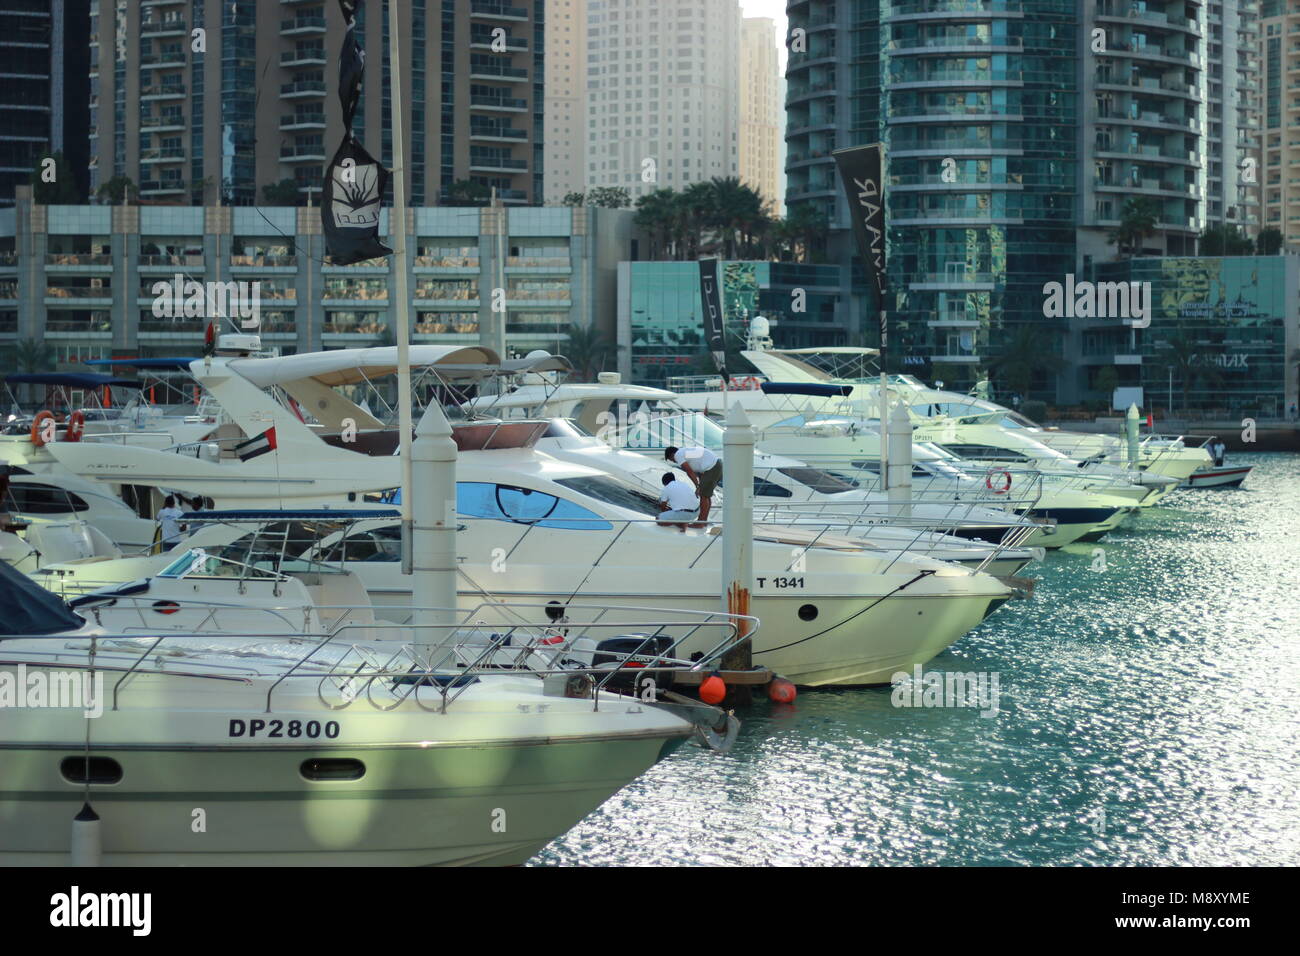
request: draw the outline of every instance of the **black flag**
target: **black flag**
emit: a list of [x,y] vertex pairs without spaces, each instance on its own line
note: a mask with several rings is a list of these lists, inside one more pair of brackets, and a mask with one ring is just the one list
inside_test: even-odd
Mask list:
[[339,78],[339,94],[344,123],[344,138],[326,170],[321,207],[322,227],[328,253],[334,264],[345,265],[390,254],[392,250],[379,241],[379,214],[389,172],[363,148],[352,133],[352,120],[360,95],[364,71],[364,52],[355,39],[355,14],[361,0],[339,0],[340,8],[347,25],[340,55]]
[[875,144],[833,151],[847,199],[856,240],[869,280],[873,280],[880,297],[882,310],[886,291],[885,239],[885,224],[882,173],[882,145]]
[[705,337],[716,366],[720,373],[726,376],[723,318],[720,291],[718,281],[718,267],[720,260],[715,258],[699,260],[701,298],[703,309]]

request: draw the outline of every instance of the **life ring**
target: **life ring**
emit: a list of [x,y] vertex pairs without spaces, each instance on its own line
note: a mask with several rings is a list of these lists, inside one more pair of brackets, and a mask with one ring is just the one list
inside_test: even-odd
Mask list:
[[[1010,490],[1012,483],[1012,477],[1009,471],[1003,469],[998,470],[990,470],[986,475],[986,487],[994,494],[998,495],[1005,494]],[[1005,479],[1005,483],[995,488],[993,481],[995,475],[1002,475]]]
[[735,385],[733,390],[754,390],[760,388],[760,383],[756,376],[747,376],[738,380]]
[[46,420],[53,421],[57,421],[53,413],[48,410],[43,410],[38,413],[33,421],[30,434],[32,444],[38,447],[44,446],[46,443],[43,433],[43,425]]
[[84,433],[85,427],[85,414],[80,410],[76,410],[70,415],[64,435],[63,441],[75,442],[80,441]]

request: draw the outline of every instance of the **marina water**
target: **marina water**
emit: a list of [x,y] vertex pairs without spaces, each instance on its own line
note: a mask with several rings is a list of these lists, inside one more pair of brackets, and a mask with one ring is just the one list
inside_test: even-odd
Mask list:
[[687,746],[634,783],[533,859],[532,864],[741,865],[1300,865],[1300,456],[1278,452],[1232,455],[1231,463],[1256,465],[1243,490],[1180,490],[1099,544],[1072,544],[1022,572],[1040,579],[1033,600],[1010,603],[925,668],[999,675],[998,714],[983,718],[975,707],[895,708],[890,688],[804,692],[793,707],[759,703],[747,715],[735,751],[724,757]]

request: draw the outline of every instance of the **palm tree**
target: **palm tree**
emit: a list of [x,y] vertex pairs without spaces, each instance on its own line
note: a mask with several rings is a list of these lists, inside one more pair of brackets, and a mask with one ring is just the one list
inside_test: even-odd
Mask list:
[[1214,387],[1222,383],[1222,377],[1216,368],[1205,361],[1208,351],[1200,345],[1182,329],[1175,334],[1157,345],[1166,346],[1157,352],[1154,364],[1164,369],[1171,370],[1179,380],[1184,412],[1188,410],[1190,403],[1189,394],[1194,382]]
[[704,237],[705,230],[713,224],[715,211],[713,190],[708,182],[693,183],[680,193],[677,208],[677,219],[678,231],[683,240],[684,248],[680,257],[687,260],[698,259],[706,244]]
[[1109,233],[1108,240],[1117,247],[1117,252],[1120,258],[1128,258],[1136,251],[1140,250],[1143,239],[1154,232],[1161,213],[1161,207],[1157,202],[1149,197],[1134,197],[1125,201],[1122,211],[1118,227]]
[[44,341],[32,338],[19,340],[15,343],[14,354],[17,370],[24,373],[36,373],[50,370],[54,364],[54,351],[52,346]]
[[582,381],[593,381],[597,372],[603,371],[605,361],[614,349],[594,325],[582,325],[574,323],[567,328],[567,343],[564,349],[564,355],[573,367],[575,376]]
[[763,198],[754,190],[735,177],[715,177],[707,183],[708,195],[707,222],[716,232],[721,241],[726,258],[735,260],[738,233],[742,243],[745,237],[744,228],[745,223],[756,219],[763,214]]
[[654,259],[669,255],[671,249],[675,254],[674,243],[677,236],[676,229],[678,194],[672,189],[660,188],[642,196],[636,202],[635,224],[649,234],[651,242],[650,258]]
[[997,375],[1010,391],[1026,397],[1038,373],[1056,373],[1065,365],[1062,358],[1055,353],[1041,330],[1031,325],[1022,325],[1017,330],[1001,354],[992,359],[989,365],[990,375]]

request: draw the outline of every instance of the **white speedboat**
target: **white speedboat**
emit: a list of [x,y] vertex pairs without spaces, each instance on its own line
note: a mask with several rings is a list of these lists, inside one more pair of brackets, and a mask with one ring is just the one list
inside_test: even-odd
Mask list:
[[1227,465],[1219,466],[1211,464],[1192,473],[1183,481],[1182,487],[1189,488],[1218,488],[1239,487],[1253,470],[1253,466],[1247,466]]
[[[411,629],[380,643],[290,634],[263,637],[223,634],[114,634],[85,620],[10,568],[0,566],[0,684],[21,690],[38,681],[77,692],[68,699],[45,697],[38,720],[17,700],[0,709],[0,865],[66,865],[75,845],[106,866],[519,864],[692,735],[734,734],[735,724],[713,708],[665,705],[612,692],[599,684],[622,669],[537,672],[451,664],[442,649],[466,628],[454,624],[437,640]],[[72,824],[83,804],[92,805],[99,822]]]

